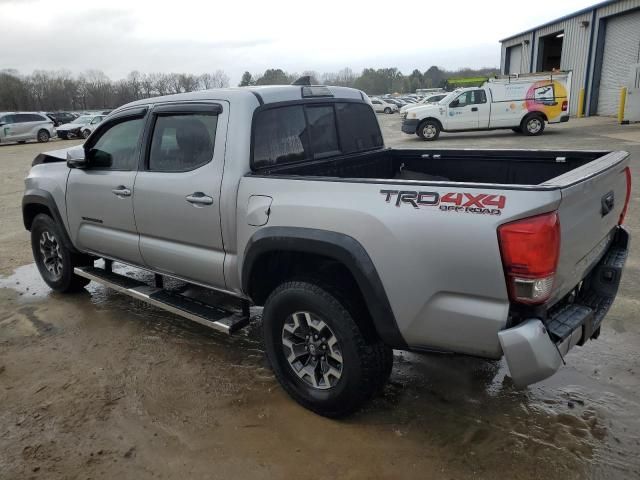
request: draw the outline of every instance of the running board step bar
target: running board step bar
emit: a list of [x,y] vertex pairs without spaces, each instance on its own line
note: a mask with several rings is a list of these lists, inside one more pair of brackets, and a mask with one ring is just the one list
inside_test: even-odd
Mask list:
[[231,334],[247,325],[250,319],[246,311],[242,313],[234,313],[222,308],[199,301],[180,294],[152,286],[124,275],[91,266],[85,267],[75,267],[74,274],[89,279],[119,292],[193,321],[202,325],[227,334]]

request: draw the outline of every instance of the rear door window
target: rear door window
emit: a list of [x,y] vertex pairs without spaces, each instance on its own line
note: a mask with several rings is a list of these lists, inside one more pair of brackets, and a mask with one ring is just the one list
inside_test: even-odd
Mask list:
[[157,116],[152,138],[148,169],[151,171],[182,172],[193,170],[207,164],[212,160],[214,147],[218,116],[211,114],[182,114],[166,115]]
[[15,114],[14,116],[13,123],[25,123],[33,121],[31,115],[27,114]]

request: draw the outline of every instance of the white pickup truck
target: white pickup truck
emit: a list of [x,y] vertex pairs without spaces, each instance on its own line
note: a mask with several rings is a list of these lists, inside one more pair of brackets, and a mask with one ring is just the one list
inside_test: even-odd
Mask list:
[[561,123],[569,120],[568,108],[570,96],[571,72],[554,72],[524,75],[508,76],[490,79],[481,87],[458,89],[453,92],[436,104],[429,104],[407,110],[402,117],[402,132],[409,134],[415,134],[427,141],[436,140],[442,131],[449,132],[480,130],[511,129],[518,133],[529,135],[539,135],[544,131],[545,123]]

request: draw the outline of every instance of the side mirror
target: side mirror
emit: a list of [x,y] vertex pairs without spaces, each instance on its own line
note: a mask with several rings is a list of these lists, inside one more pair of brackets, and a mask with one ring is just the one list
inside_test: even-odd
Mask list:
[[104,151],[97,149],[93,148],[86,152],[86,157],[89,165],[93,168],[110,168],[112,165],[112,155]]
[[450,109],[451,108],[455,108],[459,106],[459,100],[457,99],[453,101],[449,104]]
[[88,166],[87,158],[86,160],[84,150],[80,145],[79,147],[75,147],[67,151],[67,166],[70,168],[77,168],[82,169]]

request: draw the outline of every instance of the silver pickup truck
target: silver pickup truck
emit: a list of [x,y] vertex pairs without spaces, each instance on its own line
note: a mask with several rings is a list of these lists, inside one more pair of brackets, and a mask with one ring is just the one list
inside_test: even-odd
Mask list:
[[384,385],[392,370],[392,348],[420,352],[451,352],[493,359],[505,356],[512,380],[520,387],[553,375],[571,348],[599,336],[601,324],[616,295],[630,240],[623,224],[631,189],[627,152],[499,150],[399,150],[386,148],[369,97],[356,89],[320,86],[273,86],[269,87],[213,90],[142,100],[118,108],[101,123],[82,146],[38,155],[27,178],[23,204],[24,226],[30,230],[35,261],[45,282],[56,291],[69,292],[83,288],[90,280],[228,334],[248,324],[250,305],[263,306],[262,326],[266,352],[278,381],[298,403],[324,416],[339,417],[355,411]]

